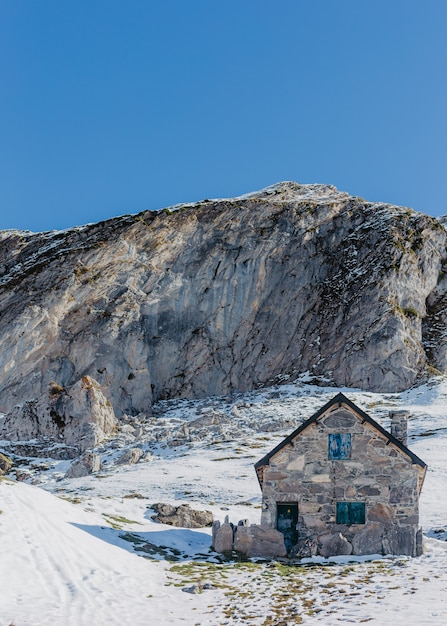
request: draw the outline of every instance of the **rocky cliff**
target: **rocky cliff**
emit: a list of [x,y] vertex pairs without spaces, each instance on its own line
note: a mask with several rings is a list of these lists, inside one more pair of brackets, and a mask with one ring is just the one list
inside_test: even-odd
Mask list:
[[431,367],[447,372],[447,322],[446,233],[440,221],[407,208],[368,202],[326,185],[304,185],[288,182],[236,199],[204,201],[155,212],[145,212],[59,232],[36,233],[9,231],[0,232],[0,411],[17,416],[22,404],[26,415],[34,414],[35,432],[39,434],[39,420],[52,419],[62,434],[70,418],[72,391],[86,375],[112,405],[116,416],[149,411],[152,401],[170,397],[200,397],[250,389],[273,380],[294,379],[304,373],[329,379],[335,384],[383,391],[400,390],[410,386]]

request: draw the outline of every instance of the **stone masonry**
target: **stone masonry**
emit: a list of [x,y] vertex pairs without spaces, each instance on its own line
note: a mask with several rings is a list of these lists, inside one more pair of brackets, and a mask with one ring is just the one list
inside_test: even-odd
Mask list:
[[[297,511],[297,524],[292,530],[293,544],[288,550],[290,556],[305,557],[316,555],[328,556],[340,554],[401,554],[416,556],[422,553],[422,533],[419,527],[418,501],[427,466],[400,441],[342,395],[338,395],[255,465],[263,494],[262,527],[278,528],[278,513],[281,509],[281,504],[290,505],[288,510]],[[397,411],[392,418],[393,432],[406,435],[406,414]]]

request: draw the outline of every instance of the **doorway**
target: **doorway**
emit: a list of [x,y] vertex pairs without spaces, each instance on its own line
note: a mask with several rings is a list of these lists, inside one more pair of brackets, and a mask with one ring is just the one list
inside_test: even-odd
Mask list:
[[289,552],[298,540],[298,532],[297,528],[298,516],[298,503],[277,503],[277,519],[276,528],[283,533],[286,550]]

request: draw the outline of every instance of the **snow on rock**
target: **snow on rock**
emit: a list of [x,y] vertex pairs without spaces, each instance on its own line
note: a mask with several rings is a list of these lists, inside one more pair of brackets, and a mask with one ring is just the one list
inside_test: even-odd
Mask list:
[[174,212],[169,210],[129,215],[76,229],[46,233],[3,233],[0,257],[0,367],[3,383],[0,392],[0,411],[11,415],[17,402],[27,404],[22,420],[45,420],[48,412],[64,415],[53,405],[63,400],[48,397],[48,388],[70,390],[85,374],[95,380],[117,416],[149,414],[153,403],[163,398],[229,395],[281,380],[294,380],[308,371],[312,380],[327,378],[335,384],[374,390],[393,391],[408,388],[425,375],[428,365],[447,372],[447,317],[446,232],[437,220],[403,207],[368,202],[326,185],[307,185],[285,182],[243,197],[184,205]]

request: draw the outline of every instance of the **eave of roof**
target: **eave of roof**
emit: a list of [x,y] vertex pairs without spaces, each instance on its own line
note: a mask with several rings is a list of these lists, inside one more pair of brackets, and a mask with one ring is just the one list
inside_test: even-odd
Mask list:
[[285,446],[290,443],[303,431],[312,424],[317,422],[320,417],[332,406],[336,404],[345,404],[360,416],[362,420],[370,424],[384,436],[403,453],[411,458],[413,464],[419,465],[425,471],[427,467],[426,463],[423,461],[406,446],[385,429],[361,409],[340,392],[336,396],[329,401],[313,415],[288,436],[279,444],[267,454],[258,461],[254,466],[259,478],[258,470],[262,467],[269,464],[270,459]]

